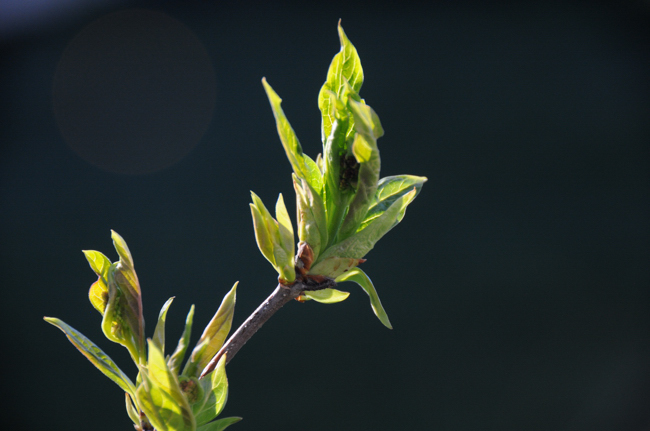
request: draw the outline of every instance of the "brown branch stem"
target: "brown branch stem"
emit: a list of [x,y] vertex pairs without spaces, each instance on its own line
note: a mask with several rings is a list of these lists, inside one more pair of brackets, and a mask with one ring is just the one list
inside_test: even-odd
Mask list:
[[300,280],[289,286],[279,284],[271,294],[246,320],[232,335],[212,359],[202,372],[199,378],[202,378],[214,370],[218,362],[223,355],[227,355],[226,359],[226,363],[230,362],[247,341],[259,330],[263,324],[281,308],[290,301],[296,298],[305,291],[322,290],[322,289],[335,287],[336,283],[331,279],[327,279],[320,283],[314,283],[312,280],[308,279],[304,281]]

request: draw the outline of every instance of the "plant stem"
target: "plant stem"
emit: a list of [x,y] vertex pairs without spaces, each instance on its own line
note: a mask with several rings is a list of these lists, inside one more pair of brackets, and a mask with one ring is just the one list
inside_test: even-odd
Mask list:
[[336,283],[332,279],[327,279],[319,284],[314,284],[310,282],[297,281],[293,284],[289,286],[279,284],[269,297],[256,309],[227,341],[212,359],[202,372],[199,378],[199,380],[214,370],[218,362],[223,355],[227,355],[226,359],[226,363],[230,362],[236,354],[253,335],[260,329],[263,324],[283,306],[293,299],[297,298],[302,292],[306,291],[321,290],[327,288],[335,287]]

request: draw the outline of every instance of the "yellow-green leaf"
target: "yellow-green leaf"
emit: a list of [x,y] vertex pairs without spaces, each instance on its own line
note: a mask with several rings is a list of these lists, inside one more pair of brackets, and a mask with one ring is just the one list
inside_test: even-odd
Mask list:
[[325,289],[314,291],[305,291],[301,294],[307,299],[315,300],[320,303],[329,304],[337,303],[342,301],[348,298],[349,292],[340,291],[332,288],[327,288],[329,289]]
[[174,374],[178,374],[180,370],[180,367],[185,357],[185,354],[189,345],[193,321],[195,307],[192,304],[186,318],[184,330],[182,335],[178,342],[177,346],[174,352],[168,360],[168,365],[170,369]]
[[339,283],[346,281],[352,281],[358,284],[369,296],[372,309],[375,314],[384,325],[392,330],[392,326],[384,309],[373,284],[369,277],[359,268],[355,268],[340,276],[335,281]]
[[219,350],[225,341],[231,328],[235,305],[237,283],[236,283],[224,298],[218,310],[210,321],[196,345],[187,364],[184,369],[182,374],[191,377],[197,377],[200,371],[202,371],[212,358]]
[[142,384],[136,389],[136,396],[140,407],[147,416],[153,426],[159,431],[195,431],[196,423],[190,406],[180,387],[176,376],[168,367],[162,353],[150,339],[147,347],[149,351],[147,365],[141,367]]
[[196,419],[197,426],[205,424],[217,417],[223,409],[227,400],[228,394],[228,382],[225,369],[226,361],[226,354],[220,358],[209,379],[205,378],[200,380],[200,383],[203,387],[205,394],[202,401],[191,406]]
[[334,279],[340,275],[355,267],[360,263],[360,259],[350,258],[343,258],[335,256],[332,256],[327,258],[319,260],[316,264],[311,267],[309,274],[323,275],[330,278]]
[[169,308],[174,298],[175,297],[170,297],[166,302],[161,309],[157,323],[154,331],[154,335],[152,340],[161,351],[164,356],[165,348],[165,328],[166,316]]
[[78,331],[59,319],[50,317],[44,317],[44,320],[63,331],[71,343],[96,367],[105,375],[119,386],[126,392],[132,395],[135,395],[135,388],[132,382],[120,369],[109,356],[104,353],[100,348]]

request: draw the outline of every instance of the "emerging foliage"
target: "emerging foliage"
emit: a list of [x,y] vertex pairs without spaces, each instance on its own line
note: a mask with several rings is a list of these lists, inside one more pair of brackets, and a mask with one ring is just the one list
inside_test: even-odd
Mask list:
[[242,419],[234,417],[214,420],[221,412],[227,400],[228,386],[224,359],[207,379],[197,380],[198,373],[219,349],[227,336],[232,324],[235,302],[236,283],[224,299],[218,311],[205,329],[183,371],[179,371],[189,344],[194,313],[194,305],[190,309],[183,333],[173,354],[165,358],[165,330],[166,316],[173,299],[169,299],[162,307],[152,338],[147,340],[146,347],[140,345],[140,338],[144,339],[141,294],[131,255],[125,241],[117,233],[111,232],[120,261],[113,263],[98,251],[83,251],[89,263],[99,278],[91,287],[89,295],[91,303],[103,316],[102,328],[108,339],[126,346],[139,370],[135,384],[100,348],[78,331],[57,318],[45,317],[46,321],[62,330],[74,346],[94,365],[125,392],[127,413],[137,430],[178,431],[207,431],[222,430]]
[[[334,279],[338,282],[355,281],[370,295],[373,310],[384,325],[391,327],[370,279],[362,272],[352,272],[381,238],[403,219],[407,207],[418,194],[427,178],[410,175],[393,176],[380,179],[381,160],[376,140],[385,134],[378,115],[359,95],[364,75],[357,51],[348,38],[339,23],[338,30],[341,47],[340,52],[334,56],[319,94],[318,103],[321,113],[321,131],[323,151],[314,161],[305,154],[281,107],[281,99],[264,78],[263,84],[275,118],[279,136],[293,170],[293,181],[296,197],[299,250],[310,249],[307,264],[300,254],[294,260],[302,278]],[[253,194],[253,218],[258,246],[264,255],[278,271],[282,283],[289,284],[294,281],[294,274],[285,266],[290,263],[284,259],[287,248],[280,240],[275,226],[281,224],[270,216],[257,196]],[[325,292],[305,292],[299,299],[330,303],[343,301],[348,295],[328,288]],[[281,225],[293,233],[286,219]]]

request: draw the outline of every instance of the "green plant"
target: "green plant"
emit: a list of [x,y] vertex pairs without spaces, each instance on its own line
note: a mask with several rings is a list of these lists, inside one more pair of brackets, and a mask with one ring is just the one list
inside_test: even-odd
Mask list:
[[276,312],[291,300],[335,303],[346,299],[350,293],[335,289],[340,282],[351,281],[357,283],[369,296],[373,311],[384,325],[392,327],[371,280],[358,266],[380,238],[402,220],[406,209],[419,192],[427,178],[409,175],[379,178],[380,160],[377,139],[383,135],[383,129],[376,113],[359,95],[363,80],[363,72],[357,52],[338,23],[341,51],[333,59],[318,97],[322,118],[323,152],[314,160],[302,153],[302,147],[281,108],[281,100],[264,78],[262,81],[274,114],[279,135],[293,170],[293,183],[296,195],[298,243],[296,251],[293,227],[281,193],[277,201],[274,218],[257,195],[252,194],[251,210],[257,244],[261,252],[277,271],[279,283],[273,292],[226,342],[234,310],[236,284],[225,297],[219,309],[201,336],[182,370],[181,366],[189,343],[194,307],[190,309],[183,334],[174,352],[165,357],[165,319],[172,297],[163,306],[152,338],[145,341],[140,288],[129,249],[123,239],[113,231],[112,238],[120,260],[114,263],[97,250],[84,252],[98,279],[90,288],[90,302],[102,315],[102,329],[107,338],[126,347],[139,370],[134,384],[103,351],[80,333],[59,319],[45,317],[46,321],[60,328],[74,345],[99,369],[125,391],[127,411],[137,430],[180,431],[218,431],[240,420],[234,417],[215,420],[226,402],[228,388],[225,366],[258,329]]

